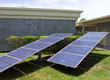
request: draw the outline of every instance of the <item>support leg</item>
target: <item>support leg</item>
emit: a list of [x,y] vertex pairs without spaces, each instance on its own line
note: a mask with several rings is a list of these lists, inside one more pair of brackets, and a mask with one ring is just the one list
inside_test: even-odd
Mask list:
[[41,60],[42,56],[42,53],[38,53],[38,61],[41,62],[42,58]]

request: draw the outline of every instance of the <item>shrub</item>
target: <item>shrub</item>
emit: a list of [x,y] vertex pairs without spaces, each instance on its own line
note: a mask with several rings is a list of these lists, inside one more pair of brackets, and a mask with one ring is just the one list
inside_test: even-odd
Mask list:
[[86,33],[80,32],[76,33],[79,35],[84,35]]
[[47,37],[48,36],[40,36],[40,39]]
[[20,37],[16,36],[11,36],[8,38],[9,44],[10,44],[15,48],[17,48],[21,46],[22,46],[23,42]]
[[12,45],[13,49],[14,47],[15,49],[20,47],[24,45],[32,42],[39,39],[39,37],[33,36],[21,36],[23,37],[15,36],[10,36],[8,39],[9,44]]
[[22,38],[21,36],[22,43],[23,41],[22,45],[24,45],[30,43],[39,39],[41,39],[37,36],[23,36]]

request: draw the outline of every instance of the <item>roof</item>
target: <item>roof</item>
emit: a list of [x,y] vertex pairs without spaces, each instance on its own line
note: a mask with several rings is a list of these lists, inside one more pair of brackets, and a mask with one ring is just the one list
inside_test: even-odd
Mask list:
[[91,19],[84,21],[83,21],[76,23],[81,25],[82,24],[94,24],[99,23],[106,22],[110,21],[110,15],[106,15],[106,16],[99,17]]
[[38,8],[24,8],[10,7],[0,7],[0,18],[41,18],[45,19],[43,18],[48,19],[46,18],[51,19],[67,19],[71,20],[69,19],[73,20],[77,20],[78,17],[80,17],[80,13],[84,12],[80,10],[74,10],[60,9],[52,9]]
[[24,8],[20,7],[0,7],[0,10],[19,10],[32,11],[44,11],[57,12],[67,12],[71,13],[75,12],[78,13],[82,13],[84,11],[80,10],[76,10],[64,9],[55,9],[43,8],[26,8],[22,7]]

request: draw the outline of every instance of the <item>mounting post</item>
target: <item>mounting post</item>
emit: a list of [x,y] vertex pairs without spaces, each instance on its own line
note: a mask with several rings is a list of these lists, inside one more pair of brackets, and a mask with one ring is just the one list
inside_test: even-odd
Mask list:
[[38,53],[38,61],[41,62],[42,58],[42,53]]

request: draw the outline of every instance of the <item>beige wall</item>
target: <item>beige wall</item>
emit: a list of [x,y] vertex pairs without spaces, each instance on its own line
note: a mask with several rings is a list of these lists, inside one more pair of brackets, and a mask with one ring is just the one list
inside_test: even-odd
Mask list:
[[[91,31],[104,32],[110,32],[110,26],[110,22],[102,22],[104,23],[100,22],[102,23],[92,24],[83,24],[83,25],[85,28],[85,32]],[[99,43],[99,44],[105,48],[108,49],[110,49],[110,33]],[[78,27],[77,26],[77,31],[82,31],[82,26]]]
[[[85,32],[96,31],[97,28],[95,27],[98,25],[94,24],[89,24],[91,25],[83,25],[84,29],[85,27]],[[77,27],[77,31],[80,31],[81,33],[82,29],[82,25],[81,27]]]
[[[98,31],[101,32],[99,31],[104,32],[110,32],[110,22],[107,22],[103,23],[99,23],[97,26],[97,31]],[[109,34],[101,41],[102,45],[104,45],[105,48],[110,49],[110,34]]]
[[[85,27],[85,32],[96,31],[96,27]],[[82,30],[81,26],[80,28],[77,28],[77,30],[81,32]]]

